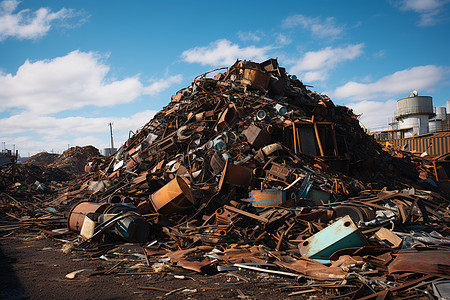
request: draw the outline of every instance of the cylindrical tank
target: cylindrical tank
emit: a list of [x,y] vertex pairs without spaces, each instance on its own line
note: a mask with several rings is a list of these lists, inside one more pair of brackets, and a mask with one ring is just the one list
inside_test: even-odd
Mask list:
[[399,128],[402,129],[410,129],[411,127],[411,130],[405,131],[405,137],[409,137],[417,135],[420,135],[428,133],[428,126],[429,122],[428,115],[410,115],[412,116],[403,117],[399,118]]
[[413,97],[408,97],[397,100],[397,118],[404,116],[413,115],[423,114],[430,115],[434,115],[432,101],[432,97],[428,96],[417,96]]
[[69,214],[68,221],[68,228],[73,231],[80,232],[86,215],[90,213],[103,213],[110,204],[104,203],[82,202],[74,206],[71,210]]
[[450,112],[450,100],[447,100],[446,104],[446,108],[447,112]]
[[446,117],[447,111],[446,107],[436,107],[436,115],[435,119],[439,119],[443,122],[447,121],[446,120]]
[[442,130],[442,121],[439,119],[430,119],[429,122],[429,132],[437,131]]
[[194,199],[191,191],[186,181],[181,177],[178,176],[150,196],[149,199],[155,210],[159,213],[164,214],[168,214],[172,213],[179,212],[188,208],[194,204]]

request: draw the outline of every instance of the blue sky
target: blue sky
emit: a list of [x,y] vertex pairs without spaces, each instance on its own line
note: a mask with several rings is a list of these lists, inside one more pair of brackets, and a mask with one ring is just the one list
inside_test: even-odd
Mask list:
[[109,122],[113,122],[115,145],[120,146],[131,132],[141,127],[158,111],[169,102],[172,94],[190,84],[196,76],[219,67],[229,66],[238,58],[259,61],[277,57],[280,64],[314,90],[328,95],[336,104],[349,106],[359,115],[365,127],[374,130],[384,129],[394,113],[396,100],[407,96],[410,91],[418,89],[419,95],[433,95],[434,106],[443,106],[450,97],[450,0],[379,0],[335,1],[329,0],[307,1],[129,1],[93,0],[61,1],[11,1],[0,1],[0,139],[10,150],[14,144],[22,156],[43,151],[62,153],[69,146],[92,144],[100,149],[109,146]]

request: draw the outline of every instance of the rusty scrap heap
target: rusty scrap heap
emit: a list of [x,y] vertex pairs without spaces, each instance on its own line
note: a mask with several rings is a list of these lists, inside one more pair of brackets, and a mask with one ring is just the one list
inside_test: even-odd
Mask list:
[[[296,76],[287,74],[274,58],[264,62],[238,61],[224,72],[208,78],[207,73],[197,77],[191,85],[175,94],[167,106],[125,142],[116,154],[104,160],[91,163],[84,178],[61,190],[45,204],[58,210],[69,209],[68,228],[82,235],[77,247],[92,249],[102,244],[123,241],[142,243],[148,265],[163,262],[200,273],[214,274],[245,269],[296,278],[298,290],[288,295],[320,294],[327,297],[376,298],[382,299],[391,295],[407,297],[423,297],[448,287],[450,260],[449,243],[449,201],[433,180],[432,169],[425,169],[403,159],[389,155],[360,127],[358,117],[347,107],[334,105],[327,96],[310,91]],[[331,281],[322,286],[316,281]]]

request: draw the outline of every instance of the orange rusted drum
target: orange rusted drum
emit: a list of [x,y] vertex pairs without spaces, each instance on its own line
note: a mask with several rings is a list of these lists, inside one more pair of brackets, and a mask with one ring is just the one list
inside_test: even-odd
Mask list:
[[160,189],[151,195],[150,195],[149,199],[156,212],[163,214],[167,214],[179,212],[184,210],[190,207],[194,204],[194,199],[191,191],[186,181],[182,177],[178,176],[172,180]]
[[84,222],[85,216],[90,213],[102,213],[110,204],[106,203],[82,202],[74,206],[71,210],[69,214],[68,221],[68,228],[73,231],[80,232]]

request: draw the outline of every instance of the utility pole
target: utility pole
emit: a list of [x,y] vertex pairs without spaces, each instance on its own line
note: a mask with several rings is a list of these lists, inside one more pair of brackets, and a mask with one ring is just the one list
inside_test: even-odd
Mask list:
[[113,151],[112,149],[114,148],[113,139],[113,134],[112,127],[113,123],[112,122],[108,123],[108,124],[110,128],[111,144],[111,151]]

